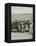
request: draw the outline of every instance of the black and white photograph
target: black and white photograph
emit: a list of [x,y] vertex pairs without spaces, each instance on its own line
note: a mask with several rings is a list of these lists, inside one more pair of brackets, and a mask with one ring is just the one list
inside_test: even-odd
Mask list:
[[8,3],[6,4],[5,5],[5,41],[9,43],[16,42],[26,42],[35,41],[35,5],[33,4],[25,4],[13,3]]
[[28,39],[32,39],[33,37],[33,7],[22,7],[16,6],[18,7],[14,6],[11,6],[11,40],[18,40],[25,39],[23,40]]

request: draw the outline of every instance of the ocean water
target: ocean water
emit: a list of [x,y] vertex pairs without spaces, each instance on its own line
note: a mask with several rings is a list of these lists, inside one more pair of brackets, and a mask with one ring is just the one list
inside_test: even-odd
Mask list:
[[12,14],[11,17],[11,22],[16,21],[14,20],[20,21],[18,20],[22,21],[26,20],[27,21],[28,20],[33,21],[33,15],[31,14]]

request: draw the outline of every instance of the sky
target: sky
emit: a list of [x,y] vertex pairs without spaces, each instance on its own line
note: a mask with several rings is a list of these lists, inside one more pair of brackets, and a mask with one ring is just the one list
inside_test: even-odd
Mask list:
[[[30,20],[31,19],[32,21],[33,13],[33,8],[31,7],[20,7],[16,6],[18,7],[14,6],[11,6],[11,21],[19,20],[17,21],[22,20],[26,19],[25,20],[29,19]],[[28,14],[30,15],[27,15]]]
[[18,7],[14,6],[11,6],[11,13],[16,14],[23,14],[28,13],[32,14],[32,12],[33,8],[31,7],[22,7],[16,6]]

